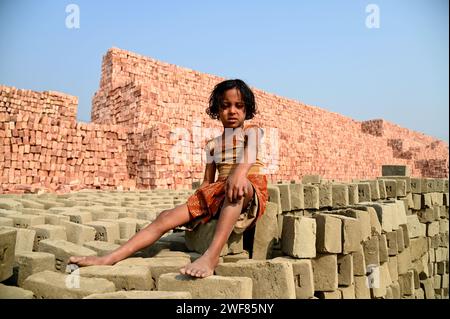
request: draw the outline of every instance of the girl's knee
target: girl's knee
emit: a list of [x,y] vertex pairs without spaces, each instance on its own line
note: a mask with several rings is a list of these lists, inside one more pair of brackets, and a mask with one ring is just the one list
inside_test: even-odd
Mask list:
[[255,191],[253,187],[254,186],[250,186],[249,188],[249,192],[246,193],[246,198],[250,198],[249,199],[253,198]]
[[173,209],[167,209],[169,210],[164,210],[160,212],[160,213],[157,217],[157,219],[163,219],[169,215],[171,214],[169,213],[171,213]]
[[249,181],[249,185],[248,189],[249,191],[245,193],[244,200],[244,202],[248,202],[248,201],[252,200],[255,191],[251,183]]
[[241,198],[242,202],[242,204],[243,208],[247,206],[249,202],[251,202],[253,198],[254,194],[254,193],[253,189],[252,191],[247,193]]
[[167,229],[171,229],[175,227],[183,224],[189,221],[189,211],[183,207],[178,207],[170,209],[161,211],[153,223],[157,223],[160,228]]
[[152,223],[153,227],[159,231],[164,232],[168,228],[168,224],[170,224],[169,219],[170,210],[163,210],[156,218]]

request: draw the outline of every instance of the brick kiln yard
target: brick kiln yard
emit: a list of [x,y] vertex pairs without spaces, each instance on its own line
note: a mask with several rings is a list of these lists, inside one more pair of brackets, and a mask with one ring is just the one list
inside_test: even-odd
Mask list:
[[193,190],[113,191],[86,190],[64,194],[44,194],[0,195],[0,248],[1,253],[0,276],[0,297],[5,298],[245,298],[344,298],[448,298],[448,180],[385,176],[377,179],[344,184],[328,182],[317,176],[305,176],[303,183],[282,183],[269,185],[270,198],[266,211],[252,235],[254,240],[252,251],[244,250],[243,235],[233,234],[222,252],[221,262],[212,277],[201,279],[191,279],[178,273],[178,269],[199,257],[206,249],[212,238],[215,222],[203,225],[193,232],[175,231],[165,236],[153,245],[112,266],[97,266],[83,267],[69,275],[66,271],[68,257],[72,255],[103,255],[113,250],[154,219],[162,211],[184,202]]
[[[233,234],[222,252],[221,262],[212,277],[193,279],[178,274],[179,268],[200,256],[205,250],[214,230],[214,221],[191,232],[173,231],[155,244],[112,266],[92,266],[66,273],[67,259],[70,255],[103,255],[113,250],[154,219],[161,211],[185,202],[194,191],[191,186],[203,178],[205,161],[202,155],[206,140],[221,133],[221,126],[207,117],[205,110],[210,91],[222,78],[168,64],[114,47],[103,58],[100,86],[93,98],[92,123],[76,122],[77,98],[58,92],[37,92],[0,86],[0,298],[267,298],[330,299],[403,298],[448,299],[448,205],[448,145],[441,141],[382,120],[360,122],[325,110],[254,89],[259,112],[252,122],[266,129],[266,160],[270,185],[266,212],[253,231],[244,235],[253,241],[253,247],[245,247],[242,235]],[[176,146],[186,161],[174,162],[172,151]],[[182,143],[174,135],[174,128],[186,138]]]

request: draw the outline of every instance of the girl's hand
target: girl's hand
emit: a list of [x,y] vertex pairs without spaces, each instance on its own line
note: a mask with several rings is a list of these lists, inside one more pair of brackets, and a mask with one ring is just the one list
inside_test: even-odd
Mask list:
[[204,182],[197,188],[200,189],[201,189],[211,184],[208,182]]
[[225,184],[225,194],[228,199],[229,203],[234,203],[240,200],[244,196],[252,190],[249,188],[251,184],[247,178],[248,177],[238,174],[231,174],[228,178]]

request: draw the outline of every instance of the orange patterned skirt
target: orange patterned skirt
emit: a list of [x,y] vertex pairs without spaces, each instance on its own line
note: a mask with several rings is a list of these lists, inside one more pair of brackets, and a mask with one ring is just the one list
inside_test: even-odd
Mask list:
[[[196,192],[188,198],[187,203],[188,209],[193,220],[184,225],[188,230],[192,230],[200,223],[204,224],[213,218],[221,210],[225,197],[225,187],[226,177],[221,177],[215,182],[196,190]],[[253,200],[250,201],[248,207],[244,208],[236,224],[235,231],[239,228],[246,228],[254,225],[259,218],[264,214],[268,198],[267,183],[267,179],[266,175],[256,174],[249,174],[247,177],[253,187],[254,191]]]

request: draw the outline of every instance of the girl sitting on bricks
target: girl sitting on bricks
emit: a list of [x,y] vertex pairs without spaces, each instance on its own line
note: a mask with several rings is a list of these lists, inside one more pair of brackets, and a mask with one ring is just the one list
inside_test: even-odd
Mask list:
[[[168,231],[180,226],[184,226],[190,231],[201,223],[205,223],[214,218],[218,218],[213,239],[205,253],[201,257],[180,269],[180,273],[196,277],[206,277],[212,275],[219,261],[220,253],[223,247],[227,242],[231,232],[241,233],[246,229],[254,227],[256,222],[264,213],[268,197],[267,186],[267,180],[264,170],[264,165],[261,159],[261,150],[260,145],[264,130],[254,125],[244,125],[245,121],[253,118],[256,113],[255,97],[250,88],[240,79],[224,81],[216,85],[210,96],[209,103],[206,113],[213,119],[219,119],[224,127],[222,135],[208,141],[206,145],[206,156],[207,160],[203,182],[193,195],[189,197],[186,203],[169,210],[162,211],[152,223],[137,233],[124,244],[106,256],[100,257],[80,257],[72,256],[69,261],[79,266],[98,265],[112,265],[130,256],[136,252],[152,244]],[[216,168],[218,172],[218,178],[215,182]]]

